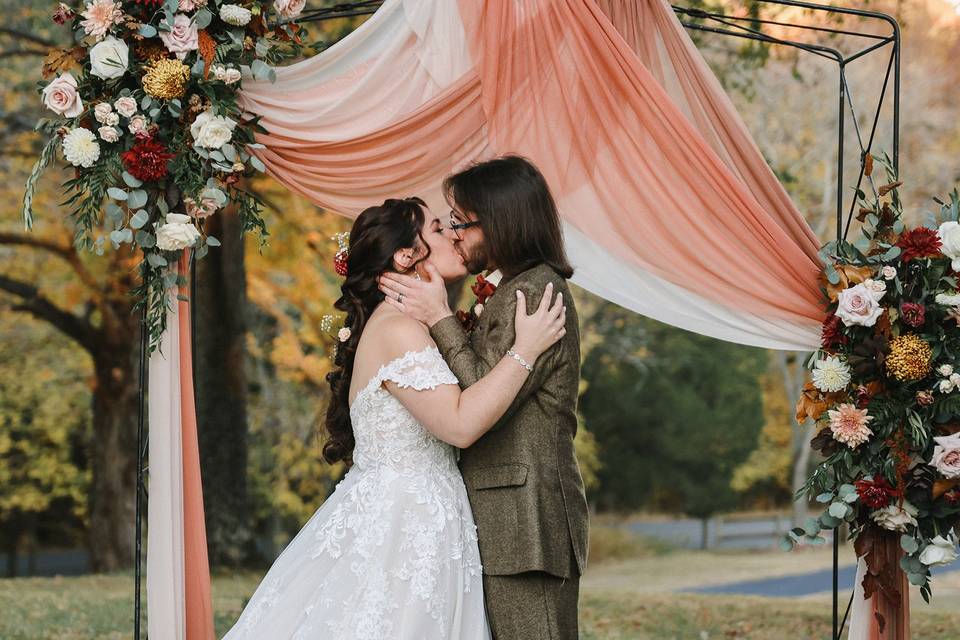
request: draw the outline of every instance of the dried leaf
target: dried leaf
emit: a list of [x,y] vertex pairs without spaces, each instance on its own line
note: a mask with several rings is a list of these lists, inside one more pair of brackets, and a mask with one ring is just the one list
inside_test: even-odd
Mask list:
[[878,190],[878,192],[881,197],[886,195],[892,190],[902,186],[903,182],[898,180],[897,182],[891,183],[881,186]]
[[74,49],[52,49],[44,59],[42,69],[42,78],[48,79],[59,73],[66,72],[79,65],[76,57]]
[[868,177],[872,175],[873,167],[873,159],[872,155],[867,154],[864,161],[864,175]]
[[948,491],[959,485],[960,487],[960,479],[951,479],[949,480],[938,480],[934,482],[932,489],[932,496],[935,501]]
[[871,208],[860,207],[856,218],[859,222],[863,223],[868,215],[872,214],[876,211]]
[[827,279],[825,273],[821,273],[820,280],[832,302],[837,300],[840,292],[849,287],[858,284],[871,277],[873,270],[871,267],[857,267],[850,265],[834,264],[835,268],[840,277],[837,284],[830,283]]

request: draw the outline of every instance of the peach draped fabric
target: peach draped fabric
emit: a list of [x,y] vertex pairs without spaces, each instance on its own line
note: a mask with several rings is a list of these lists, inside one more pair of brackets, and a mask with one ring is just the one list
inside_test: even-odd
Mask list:
[[[206,539],[193,386],[189,296],[187,285],[182,284],[167,295],[177,295],[167,316],[167,328],[158,351],[151,355],[149,363],[149,429],[147,579],[148,635],[152,638],[199,640],[211,640],[215,637]],[[190,262],[189,251],[185,251],[175,268],[186,282],[189,278]]]
[[623,306],[674,325],[734,342],[786,349],[815,349],[822,312],[816,283],[818,242],[764,161],[735,110],[667,5],[663,0],[516,0],[512,1],[388,0],[373,17],[327,52],[278,71],[277,83],[245,81],[240,101],[268,130],[257,153],[273,177],[322,206],[349,216],[388,197],[419,194],[433,207],[445,206],[438,188],[443,176],[475,160],[509,152],[526,155],[541,168],[555,192],[565,224],[566,239],[579,284]]

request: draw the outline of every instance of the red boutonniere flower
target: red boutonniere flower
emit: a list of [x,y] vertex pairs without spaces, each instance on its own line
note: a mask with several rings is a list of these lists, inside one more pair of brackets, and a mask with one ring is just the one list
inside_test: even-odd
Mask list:
[[868,507],[872,509],[879,509],[887,507],[890,503],[891,499],[899,496],[900,492],[892,487],[883,477],[874,481],[863,479],[858,480],[854,483],[858,494],[862,502]]
[[476,304],[485,304],[488,298],[493,295],[497,287],[492,283],[486,280],[482,275],[478,275],[475,283],[470,288],[477,298]]
[[478,275],[475,283],[471,287],[471,291],[475,294],[476,299],[469,311],[457,311],[456,316],[467,333],[471,332],[477,325],[479,318],[487,301],[493,294],[496,290],[497,286],[486,280],[482,275]]

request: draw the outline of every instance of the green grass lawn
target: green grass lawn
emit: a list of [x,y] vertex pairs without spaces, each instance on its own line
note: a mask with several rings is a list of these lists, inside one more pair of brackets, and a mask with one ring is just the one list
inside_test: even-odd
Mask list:
[[[829,639],[831,614],[828,593],[794,599],[680,594],[671,592],[692,586],[817,570],[831,565],[828,549],[805,550],[789,554],[778,552],[703,552],[681,551],[600,534],[593,548],[596,558],[582,582],[581,637],[590,640],[725,640],[732,639],[771,640]],[[132,634],[132,574],[117,574],[66,578],[27,578],[0,581],[0,639],[11,640],[130,638]],[[919,640],[956,640],[960,635],[960,572],[939,576],[934,583],[934,604],[928,607],[915,595],[912,620],[913,636]],[[218,638],[230,628],[261,577],[257,572],[214,575],[213,592]]]

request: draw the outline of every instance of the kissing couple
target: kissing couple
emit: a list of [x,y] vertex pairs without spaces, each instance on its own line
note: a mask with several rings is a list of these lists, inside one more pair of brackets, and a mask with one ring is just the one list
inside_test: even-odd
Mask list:
[[[521,640],[578,638],[579,578],[587,561],[588,517],[583,484],[574,451],[580,358],[578,320],[567,282],[573,271],[566,258],[559,212],[544,177],[535,166],[519,156],[505,156],[471,166],[443,181],[450,212],[431,211],[419,198],[392,199],[361,212],[350,232],[347,272],[336,308],[347,314],[329,380],[331,391],[323,456],[329,464],[345,460],[350,470],[271,567],[226,639],[434,640]],[[460,282],[469,273],[481,274],[472,288],[478,299],[468,313],[452,314],[445,287]]]

